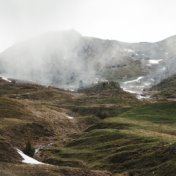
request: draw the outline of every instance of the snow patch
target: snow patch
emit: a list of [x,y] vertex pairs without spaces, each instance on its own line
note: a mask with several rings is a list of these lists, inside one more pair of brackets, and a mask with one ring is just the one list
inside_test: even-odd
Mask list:
[[16,149],[19,154],[23,159],[22,162],[28,164],[41,164],[44,165],[42,164],[48,165],[44,163],[43,163],[32,158],[23,153],[21,150],[17,149]]
[[121,83],[121,88],[126,92],[128,92],[135,95],[137,99],[141,100],[144,99],[150,99],[150,96],[146,95],[144,95],[143,90],[146,88],[150,87],[152,83],[149,81],[144,81],[144,77],[142,76],[141,76],[137,78],[136,79],[124,82]]
[[150,99],[150,96],[146,96],[141,94],[143,93],[138,91],[132,90],[130,90],[126,88],[122,88],[124,91],[132,94],[136,95],[136,98],[140,100],[145,99]]
[[66,115],[67,118],[71,120],[75,118],[74,117]]
[[5,77],[2,77],[0,78],[7,82],[12,82],[12,81]]
[[132,94],[136,94],[136,91],[130,90],[126,88],[121,88],[126,92],[128,92]]
[[140,82],[141,80],[142,78],[143,80],[143,76],[141,76],[136,79],[129,81],[123,82],[123,84],[127,84],[136,82]]
[[161,63],[162,59],[158,60],[148,60],[150,64],[159,64],[160,61]]

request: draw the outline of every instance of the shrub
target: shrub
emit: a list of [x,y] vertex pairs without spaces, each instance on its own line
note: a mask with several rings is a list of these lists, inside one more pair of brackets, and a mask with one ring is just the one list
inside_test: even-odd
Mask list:
[[29,139],[26,143],[25,150],[24,148],[24,153],[29,156],[32,157],[34,156],[35,150],[32,145]]

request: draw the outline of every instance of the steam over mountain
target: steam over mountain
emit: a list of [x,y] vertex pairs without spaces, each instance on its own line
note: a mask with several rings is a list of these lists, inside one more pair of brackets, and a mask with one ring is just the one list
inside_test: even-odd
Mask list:
[[140,80],[128,82],[125,85],[133,86],[137,84],[148,85],[156,83],[165,78],[175,73],[176,49],[176,37],[174,36],[162,41],[154,43],[126,43],[117,41],[97,39],[98,38],[87,37],[81,36],[77,31],[61,31],[59,32],[49,32],[47,33],[24,42],[18,43],[9,48],[0,54],[0,71],[1,75],[13,78],[21,79],[35,82],[47,85],[52,85],[64,88],[78,88],[82,84],[86,86],[98,81],[105,80],[111,80],[123,82],[135,79],[141,76]]

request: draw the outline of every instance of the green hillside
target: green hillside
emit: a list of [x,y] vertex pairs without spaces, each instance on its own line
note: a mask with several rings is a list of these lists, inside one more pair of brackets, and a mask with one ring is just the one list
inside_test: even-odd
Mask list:
[[176,143],[176,131],[175,127],[176,123],[176,103],[156,103],[154,104],[149,104],[140,106],[114,117],[105,119],[86,129],[82,135],[65,146],[61,148],[56,146],[48,148],[42,151],[45,152],[49,155],[43,161],[60,165],[68,165],[78,167],[83,167],[87,166],[93,169],[106,169],[111,171],[114,173],[127,173],[130,175],[144,175],[148,176],[152,175],[161,176],[174,176],[176,172],[176,156],[175,151]]
[[[1,81],[0,90],[0,165],[1,175],[14,176],[38,175],[55,176],[60,174],[62,176],[127,176],[175,176],[176,170],[176,128],[176,102],[161,101],[153,103],[153,101],[138,101],[135,96],[123,91],[117,83],[111,82],[100,83],[91,87],[74,92],[28,83],[16,81],[9,83]],[[15,149],[16,147],[24,151],[27,142],[30,142],[34,149],[39,151],[32,156],[42,162],[52,165],[30,165],[21,163],[21,158]]]
[[176,98],[176,75],[172,75],[174,76],[171,76],[163,80],[158,84],[152,87],[150,90],[153,94],[153,97],[160,98],[168,98],[166,99],[170,98],[172,99]]

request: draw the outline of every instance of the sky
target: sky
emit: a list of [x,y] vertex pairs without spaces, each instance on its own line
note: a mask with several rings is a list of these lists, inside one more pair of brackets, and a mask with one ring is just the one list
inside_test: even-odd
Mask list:
[[34,36],[50,31],[74,29],[83,35],[96,37],[106,39],[110,39],[128,42],[140,42],[144,41],[149,42],[155,42],[176,34],[176,0],[0,0],[0,52],[17,42],[22,41]]

